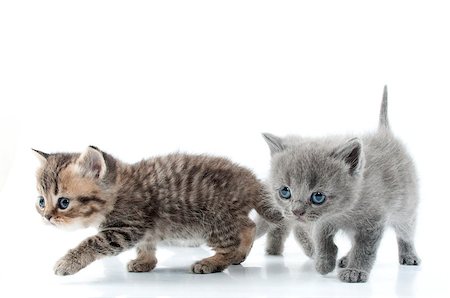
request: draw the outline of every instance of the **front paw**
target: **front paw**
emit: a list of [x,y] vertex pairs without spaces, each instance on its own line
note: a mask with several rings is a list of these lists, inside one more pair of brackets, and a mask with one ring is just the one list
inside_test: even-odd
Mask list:
[[319,259],[318,257],[315,263],[315,267],[317,271],[318,272],[323,275],[325,275],[333,271],[336,265],[336,259],[331,257],[320,257]]
[[215,262],[211,261],[211,259],[207,258],[196,262],[191,266],[191,270],[193,273],[200,274],[206,274],[218,272],[222,272],[227,266],[223,264],[219,264]]
[[60,276],[71,275],[76,273],[84,267],[75,255],[71,253],[68,253],[68,254],[56,262],[54,269],[55,274]]
[[303,248],[304,252],[306,256],[312,259],[314,258],[314,247],[311,243],[310,245],[304,245]]
[[135,260],[131,260],[127,265],[127,268],[129,272],[148,272],[154,269],[157,263],[157,261],[156,259],[152,260],[148,260],[136,259]]
[[401,265],[420,265],[421,260],[420,259],[419,257],[414,254],[410,254],[406,255],[400,255],[399,257],[399,261]]
[[344,282],[351,283],[362,283],[367,281],[368,279],[369,274],[366,272],[361,270],[355,269],[347,268],[342,270],[341,270],[338,275],[339,279]]
[[283,251],[283,247],[281,246],[270,246],[266,247],[266,253],[269,255],[279,256],[282,255]]

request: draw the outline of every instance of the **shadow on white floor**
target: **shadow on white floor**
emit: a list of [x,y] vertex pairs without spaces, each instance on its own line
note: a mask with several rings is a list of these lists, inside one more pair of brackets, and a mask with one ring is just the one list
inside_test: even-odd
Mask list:
[[[31,268],[22,273],[16,271],[21,267],[17,266],[11,271],[2,273],[2,282],[7,281],[1,291],[13,296],[54,297],[225,297],[437,297],[448,296],[448,282],[445,276],[433,274],[434,270],[430,264],[412,267],[400,266],[397,262],[393,243],[386,243],[382,245],[377,262],[368,283],[364,284],[342,284],[337,278],[336,270],[323,277],[314,270],[313,262],[303,255],[296,243],[289,238],[284,256],[268,256],[264,254],[264,239],[257,240],[249,257],[243,264],[229,267],[225,272],[206,275],[197,275],[189,272],[190,265],[197,260],[210,255],[211,251],[207,247],[193,248],[171,247],[162,247],[157,250],[158,266],[150,273],[127,273],[125,263],[134,256],[134,251],[127,252],[117,257],[108,258],[95,262],[75,275],[64,277],[54,276],[52,270],[54,256],[45,255],[46,248],[39,247],[35,250],[44,258],[35,259]],[[390,236],[386,242],[393,242]],[[344,249],[340,254],[346,253]]]

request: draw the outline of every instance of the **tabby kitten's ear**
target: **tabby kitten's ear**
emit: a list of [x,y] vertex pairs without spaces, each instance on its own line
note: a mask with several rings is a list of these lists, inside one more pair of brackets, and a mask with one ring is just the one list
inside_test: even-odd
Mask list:
[[282,138],[276,136],[269,133],[262,133],[263,136],[270,149],[272,157],[275,153],[277,153],[283,151],[285,148],[283,144]]
[[99,149],[93,146],[89,146],[84,153],[82,153],[76,162],[78,169],[83,176],[85,176],[98,179],[102,179],[106,173],[106,163],[104,159],[103,154]]
[[344,144],[335,149],[332,154],[333,157],[343,160],[349,167],[349,173],[352,177],[360,173],[363,167],[364,162],[364,158],[362,150],[362,141],[358,138],[353,138]]
[[42,164],[45,164],[46,163],[48,158],[50,154],[45,153],[41,151],[34,149],[32,149],[35,154],[35,156],[39,159]]

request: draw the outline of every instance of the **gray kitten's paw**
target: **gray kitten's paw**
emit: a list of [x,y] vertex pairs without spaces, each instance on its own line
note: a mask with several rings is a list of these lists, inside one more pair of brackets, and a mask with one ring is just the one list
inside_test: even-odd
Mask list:
[[267,247],[266,250],[266,252],[268,255],[281,256],[283,252],[283,248],[279,247]]
[[75,255],[69,253],[65,256],[56,262],[54,269],[55,274],[60,276],[71,275],[76,273],[84,267]]
[[222,266],[214,263],[208,260],[208,259],[198,261],[191,266],[191,270],[193,273],[202,274],[207,274],[212,273],[219,272],[223,271],[226,267],[227,266]]
[[323,257],[321,258],[317,258],[317,259],[315,263],[315,267],[317,271],[318,272],[323,275],[327,274],[333,271],[336,265],[336,261],[335,258],[327,257]]
[[339,259],[338,263],[338,267],[341,268],[346,268],[348,265],[348,256],[346,256],[342,257],[341,259]]
[[399,261],[401,265],[420,265],[421,260],[420,259],[420,258],[413,254],[414,255],[402,255],[399,257]]
[[368,279],[369,274],[366,272],[361,270],[355,269],[347,268],[342,270],[338,273],[338,275],[339,279],[344,282],[351,283],[359,283],[366,282]]
[[313,259],[314,255],[314,248],[311,244],[310,246],[303,246],[304,252],[306,256],[312,259]]
[[130,272],[148,272],[154,269],[157,263],[157,260],[151,261],[139,259],[135,259],[128,262],[127,266],[127,270]]

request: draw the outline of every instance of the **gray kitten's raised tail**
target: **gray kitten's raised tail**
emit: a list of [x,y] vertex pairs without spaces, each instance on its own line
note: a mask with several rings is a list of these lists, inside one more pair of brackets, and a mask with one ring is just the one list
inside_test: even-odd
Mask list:
[[[404,265],[420,265],[420,260],[415,249],[414,236],[419,199],[417,177],[413,160],[404,144],[390,131],[387,113],[387,88],[385,85],[380,110],[378,128],[376,132],[363,134],[356,138],[347,136],[332,136],[317,138],[305,138],[294,136],[282,138],[268,134],[264,135],[272,154],[270,175],[267,182],[273,190],[273,197],[285,212],[286,224],[275,226],[268,224],[266,253],[277,255],[282,253],[284,243],[291,230],[307,256],[313,258],[316,270],[324,275],[334,270],[337,264],[339,268],[338,277],[342,282],[366,282],[374,265],[378,248],[386,227],[393,227],[397,237],[399,264]],[[334,236],[339,231],[349,234],[352,240],[352,247],[346,256],[337,261],[338,248],[334,241]],[[258,228],[258,235],[262,234],[262,228]]]
[[385,85],[383,91],[382,103],[381,105],[379,117],[379,130],[384,130],[388,131],[390,130],[389,126],[388,115],[387,117],[388,107],[388,94],[387,85]]

